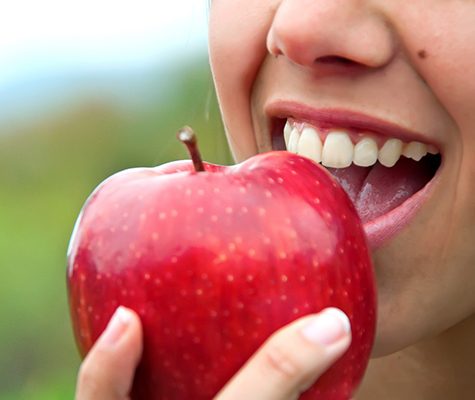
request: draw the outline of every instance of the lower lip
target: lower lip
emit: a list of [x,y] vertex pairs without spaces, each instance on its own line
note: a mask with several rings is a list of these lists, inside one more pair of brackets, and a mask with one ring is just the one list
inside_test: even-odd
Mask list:
[[370,249],[375,250],[381,247],[385,244],[410,223],[422,206],[430,196],[439,179],[442,168],[442,163],[438,169],[435,176],[420,190],[399,206],[374,220],[364,224],[364,228]]

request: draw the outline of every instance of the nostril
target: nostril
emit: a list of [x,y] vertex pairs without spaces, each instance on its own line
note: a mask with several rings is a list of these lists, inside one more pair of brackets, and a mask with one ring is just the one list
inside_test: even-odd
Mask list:
[[315,63],[326,64],[350,65],[354,65],[358,64],[358,63],[347,58],[339,56],[323,56],[325,57],[320,57],[315,60]]

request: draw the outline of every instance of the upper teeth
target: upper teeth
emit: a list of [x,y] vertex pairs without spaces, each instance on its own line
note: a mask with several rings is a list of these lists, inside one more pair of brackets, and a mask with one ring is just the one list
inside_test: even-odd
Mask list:
[[418,161],[428,153],[437,154],[438,150],[434,146],[414,141],[409,143],[404,143],[400,140],[395,138],[388,139],[379,150],[375,140],[369,136],[364,136],[354,145],[349,134],[341,130],[330,131],[325,138],[312,126],[305,124],[300,129],[288,120],[284,128],[284,137],[288,151],[307,157],[328,167],[337,168],[347,168],[353,163],[358,166],[367,167],[374,165],[378,161],[386,167],[393,167],[397,162],[401,155]]

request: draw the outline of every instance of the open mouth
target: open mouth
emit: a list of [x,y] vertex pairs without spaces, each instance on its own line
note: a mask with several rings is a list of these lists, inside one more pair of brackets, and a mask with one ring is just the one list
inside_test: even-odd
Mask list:
[[308,122],[294,118],[273,118],[272,123],[272,142],[274,150],[286,150],[309,158],[325,167],[337,180],[352,200],[363,223],[371,248],[377,248],[407,224],[427,197],[431,184],[434,180],[441,165],[440,151],[434,144],[397,137],[358,128],[338,128],[328,125],[317,126]]

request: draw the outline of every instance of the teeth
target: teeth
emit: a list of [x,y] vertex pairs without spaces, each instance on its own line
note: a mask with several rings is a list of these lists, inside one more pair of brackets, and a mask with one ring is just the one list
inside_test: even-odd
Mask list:
[[286,145],[288,151],[307,157],[318,163],[321,162],[324,166],[332,168],[347,168],[353,163],[358,166],[367,167],[374,165],[378,161],[385,167],[393,167],[398,161],[401,155],[418,161],[428,153],[433,154],[439,154],[438,149],[433,145],[428,145],[415,141],[405,144],[401,140],[393,138],[387,140],[379,151],[376,141],[368,136],[362,138],[354,145],[348,133],[341,131],[330,132],[322,144],[321,134],[312,126],[304,124],[301,132],[292,122],[287,121],[284,127],[284,137]]
[[309,158],[313,160],[318,163],[322,161],[322,143],[320,138],[318,134],[315,129],[306,126],[303,130],[298,143],[298,154]]
[[292,129],[292,128],[291,124],[287,121],[284,128],[284,138],[287,149],[289,146],[289,142],[290,136]]
[[365,167],[371,166],[375,164],[378,159],[378,148],[376,143],[373,139],[366,137],[361,140],[355,145],[353,163],[358,166]]
[[298,149],[298,144],[300,136],[300,134],[297,128],[293,128],[290,134],[288,147],[288,151],[295,153],[297,153]]
[[391,167],[395,165],[399,159],[401,155],[403,144],[401,140],[397,139],[388,139],[385,143],[379,152],[378,159],[381,164],[386,167]]
[[333,132],[328,134],[328,135],[323,146],[322,157],[322,164],[327,167],[338,168],[345,168],[350,166],[353,160],[354,146],[348,134],[341,132]]
[[411,143],[405,145],[402,153],[405,157],[410,158],[416,161],[418,161],[427,154],[428,149],[426,145],[422,143],[418,142],[409,142]]

